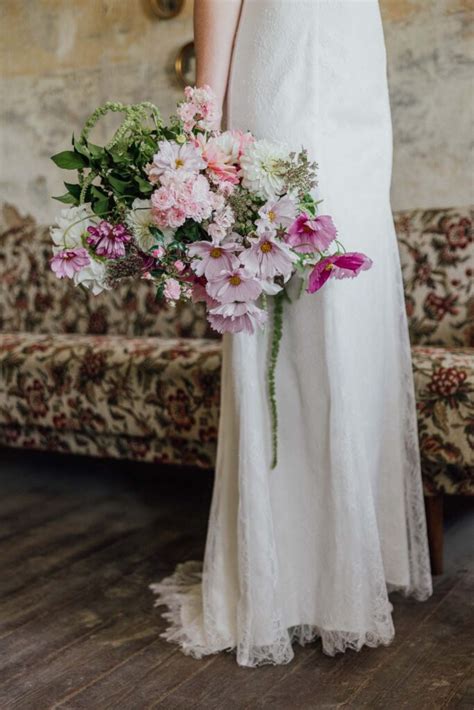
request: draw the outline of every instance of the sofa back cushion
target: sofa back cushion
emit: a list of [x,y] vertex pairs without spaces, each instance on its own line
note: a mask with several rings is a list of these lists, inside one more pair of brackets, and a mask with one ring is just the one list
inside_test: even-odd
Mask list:
[[15,220],[15,224],[0,234],[0,331],[11,332],[110,334],[129,336],[196,337],[211,336],[202,305],[182,304],[175,308],[166,307],[155,299],[155,290],[152,284],[144,280],[137,283],[125,282],[120,288],[94,296],[87,290],[75,287],[68,279],[58,280],[49,267],[49,260],[52,254],[50,237],[47,228],[37,226],[31,218]]
[[413,344],[440,346],[474,346],[474,295],[472,291],[474,268],[474,258],[472,232],[472,207],[454,209],[419,210],[400,212],[394,216],[398,237],[411,339]]

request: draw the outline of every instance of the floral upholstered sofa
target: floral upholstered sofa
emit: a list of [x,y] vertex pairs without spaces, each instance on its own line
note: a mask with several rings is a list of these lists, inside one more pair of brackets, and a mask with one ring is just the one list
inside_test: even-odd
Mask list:
[[[36,226],[33,220],[14,218],[0,237],[0,445],[207,467],[214,465],[217,434],[221,356],[220,341],[210,334],[201,310],[188,306],[166,311],[155,299],[152,287],[144,280],[138,288],[125,285],[119,290],[96,297],[56,279],[49,269],[50,246],[47,229]],[[470,295],[474,266],[470,208],[404,212],[396,215],[411,335],[425,494],[430,498],[428,521],[439,537],[440,494],[473,494],[474,297]]]

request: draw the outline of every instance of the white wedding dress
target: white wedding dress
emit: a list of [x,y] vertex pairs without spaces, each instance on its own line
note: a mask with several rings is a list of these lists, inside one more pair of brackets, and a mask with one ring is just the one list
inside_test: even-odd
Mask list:
[[382,25],[377,0],[244,0],[237,34],[228,89],[228,126],[251,130],[258,137],[287,143],[296,150],[303,144],[319,165],[319,188],[324,201],[321,212],[332,215],[346,248],[368,253],[375,266],[354,280],[329,281],[320,292],[285,303],[283,337],[277,368],[279,435],[278,466],[271,471],[271,432],[266,377],[270,329],[255,335],[225,336],[217,468],[202,578],[199,562],[180,564],[174,575],[153,586],[160,604],[167,604],[170,625],[164,637],[180,644],[184,652],[199,657],[225,649],[236,649],[238,663],[245,666],[288,663],[293,656],[292,641],[304,643],[319,637],[326,654],[389,643],[394,633],[387,591],[398,590],[424,600],[431,593],[410,354],[398,253],[389,199],[391,172],[391,126]]

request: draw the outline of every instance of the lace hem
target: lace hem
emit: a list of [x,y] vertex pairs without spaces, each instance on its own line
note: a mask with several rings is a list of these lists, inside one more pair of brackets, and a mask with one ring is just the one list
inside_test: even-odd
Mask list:
[[390,644],[394,636],[393,624],[385,622],[377,632],[347,632],[324,629],[316,625],[306,624],[290,627],[270,645],[246,647],[233,639],[223,637],[215,633],[206,633],[203,621],[202,586],[202,563],[195,561],[190,561],[178,565],[174,574],[149,587],[157,597],[154,607],[165,606],[169,609],[161,614],[170,624],[160,636],[169,642],[178,644],[185,655],[189,655],[197,659],[223,651],[236,651],[239,665],[250,667],[265,665],[281,665],[289,663],[294,658],[293,643],[299,643],[302,647],[321,638],[322,649],[325,654],[331,656],[351,650],[360,651],[363,646],[374,647]]

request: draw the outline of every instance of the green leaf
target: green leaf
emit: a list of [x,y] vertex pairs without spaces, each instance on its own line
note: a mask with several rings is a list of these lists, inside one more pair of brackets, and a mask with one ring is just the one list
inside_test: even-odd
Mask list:
[[65,182],[64,181],[64,186],[65,186],[69,194],[71,195],[78,200],[80,199],[81,187],[79,184],[73,184]]
[[105,155],[105,151],[103,147],[90,143],[88,143],[88,148],[91,156],[96,159],[101,158]]
[[89,153],[87,143],[77,140],[73,133],[72,142],[73,146],[76,152],[80,153],[82,155],[87,158],[89,158]]
[[69,204],[76,205],[78,204],[78,199],[75,198],[72,194],[66,193],[64,195],[60,196],[53,196],[52,199],[56,200],[65,204]]
[[153,191],[153,186],[150,182],[138,176],[135,179],[135,180],[139,187],[142,193],[148,194]]
[[87,159],[79,153],[74,151],[63,151],[63,152],[53,155],[51,159],[59,167],[63,169],[78,169],[86,167],[88,163]]
[[114,189],[118,193],[121,195],[126,193],[129,187],[129,183],[109,175],[107,179],[109,183]]
[[96,215],[105,217],[109,210],[109,206],[108,199],[104,199],[102,200],[97,200],[92,203],[92,210]]

